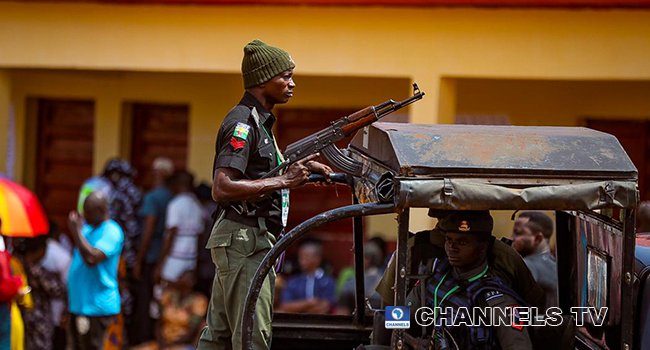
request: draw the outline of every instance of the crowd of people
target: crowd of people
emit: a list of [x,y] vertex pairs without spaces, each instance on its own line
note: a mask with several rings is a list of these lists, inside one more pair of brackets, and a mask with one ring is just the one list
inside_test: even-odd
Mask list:
[[[68,230],[62,230],[50,219],[50,233],[32,238],[0,238],[0,304],[8,307],[0,310],[3,320],[0,330],[0,349],[151,349],[166,348],[181,349],[194,347],[205,322],[215,269],[209,250],[205,249],[211,232],[216,204],[212,199],[210,186],[203,184],[195,186],[193,176],[189,172],[175,171],[172,160],[162,157],[152,162],[152,188],[145,194],[135,183],[136,172],[126,160],[117,159],[110,160],[101,175],[89,179],[81,185],[78,208],[70,212]],[[278,275],[274,303],[277,312],[328,313],[350,314],[354,309],[354,281],[351,267],[342,270],[338,279],[324,257],[322,243],[316,239],[308,239],[300,244],[297,258],[287,261],[285,273]],[[378,237],[365,244],[366,293],[375,308],[380,308],[380,297],[373,291],[385,266],[386,243]]]
[[[275,312],[323,314],[351,314],[355,307],[355,288],[354,271],[352,266],[344,268],[336,275],[333,271],[328,261],[324,260],[324,256],[322,243],[318,239],[308,238],[299,243],[296,272],[280,275],[276,279]],[[369,302],[372,308],[377,309],[381,308],[381,298],[374,290],[383,274],[385,263],[386,242],[379,237],[375,237],[364,244],[364,269],[365,297]],[[286,267],[287,272],[293,272],[292,264],[288,263]]]
[[209,234],[214,206],[208,186],[204,184],[194,187],[194,177],[189,173],[175,170],[171,160],[160,157],[152,163],[152,188],[145,195],[135,183],[136,172],[126,160],[111,159],[101,175],[90,179],[81,185],[78,209],[70,212],[68,234],[63,234],[52,220],[49,234],[33,238],[5,238],[0,248],[0,305],[0,319],[0,349],[122,349],[127,347],[158,348],[181,348],[193,346],[204,323],[214,270],[209,254],[206,260],[203,248]]

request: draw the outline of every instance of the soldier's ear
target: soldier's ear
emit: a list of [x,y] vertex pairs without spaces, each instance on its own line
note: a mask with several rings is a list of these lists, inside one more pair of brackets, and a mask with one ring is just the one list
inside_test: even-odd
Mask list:
[[480,244],[480,248],[481,252],[487,253],[487,252],[489,248],[489,242],[485,241],[481,241]]

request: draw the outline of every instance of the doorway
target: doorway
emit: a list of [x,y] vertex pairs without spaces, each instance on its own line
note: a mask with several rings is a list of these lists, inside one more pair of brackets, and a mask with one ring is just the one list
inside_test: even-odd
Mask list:
[[135,183],[146,191],[151,189],[151,166],[156,157],[164,156],[172,160],[176,171],[185,170],[187,163],[188,125],[189,115],[189,105],[134,103],[130,105],[131,114],[130,159],[132,165],[137,172]]
[[82,183],[92,175],[94,128],[94,101],[85,100],[37,99],[37,137],[35,191],[41,202],[47,214],[58,226],[61,231],[67,231],[67,221],[68,213],[76,208],[79,189]]

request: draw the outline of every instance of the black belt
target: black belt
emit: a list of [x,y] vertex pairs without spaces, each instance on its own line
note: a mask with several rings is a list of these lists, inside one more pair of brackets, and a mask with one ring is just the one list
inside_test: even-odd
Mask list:
[[[226,211],[224,218],[247,226],[259,228],[258,219],[257,217],[243,216],[239,214],[234,210],[229,207]],[[282,230],[282,226],[272,221],[273,220],[265,219],[268,231],[272,234],[277,237]]]

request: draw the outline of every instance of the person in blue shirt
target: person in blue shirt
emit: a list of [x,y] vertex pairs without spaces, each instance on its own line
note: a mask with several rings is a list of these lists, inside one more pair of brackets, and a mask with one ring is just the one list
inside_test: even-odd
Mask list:
[[137,281],[135,291],[136,300],[134,312],[129,329],[129,343],[134,345],[154,339],[154,322],[150,315],[150,309],[153,296],[154,282],[152,276],[160,256],[164,239],[167,206],[173,195],[167,184],[174,171],[174,163],[167,157],[158,157],[153,162],[151,170],[153,189],[145,195],[139,213],[144,222],[143,233],[136,259],[133,275]]
[[321,267],[323,256],[323,249],[320,242],[309,240],[300,245],[298,255],[299,263],[302,273],[289,279],[283,292],[282,303],[277,312],[282,312],[322,314],[328,313],[335,305],[335,288],[336,282],[331,276],[327,275]]
[[144,228],[141,242],[139,248],[134,271],[134,277],[137,279],[145,278],[152,273],[161,253],[165,227],[166,207],[173,197],[172,191],[168,187],[170,178],[174,172],[174,167],[173,163],[169,158],[163,157],[159,157],[154,160],[151,170],[153,189],[144,196],[143,202],[139,214],[144,220]]
[[106,335],[106,331],[121,310],[120,297],[118,286],[118,265],[124,242],[124,233],[118,224],[108,218],[108,206],[105,197],[99,192],[93,192],[85,199],[83,207],[84,225],[78,212],[72,211],[69,215],[69,226],[75,247],[68,277],[68,300],[70,316],[69,325],[69,330],[72,340],[71,345],[74,350],[102,349]]

